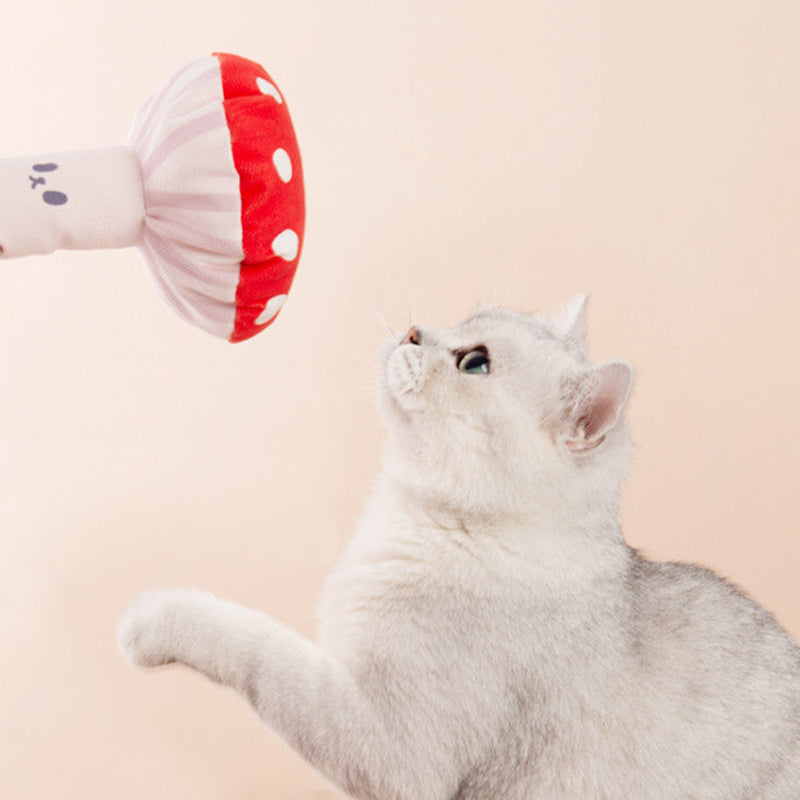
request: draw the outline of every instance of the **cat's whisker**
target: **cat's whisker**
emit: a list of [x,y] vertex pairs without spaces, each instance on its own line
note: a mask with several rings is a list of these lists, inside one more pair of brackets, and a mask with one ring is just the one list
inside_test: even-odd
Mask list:
[[376,317],[383,326],[385,330],[390,336],[394,336],[395,332],[389,324],[384,316],[375,306],[371,306],[370,310],[373,316]]
[[509,261],[508,255],[506,253],[505,268],[505,289],[502,297],[499,301],[498,304],[500,308],[506,308],[512,292],[512,277],[514,274],[513,270]]
[[355,380],[352,384],[354,391],[358,392],[360,397],[376,397],[379,393],[381,388],[377,382],[366,380]]
[[406,327],[409,328],[413,325],[413,319],[411,295],[411,290],[410,277],[408,273],[405,274],[406,282],[406,313],[407,311]]
[[352,385],[362,398],[367,397],[373,399],[379,396],[385,389],[383,383],[378,375],[360,375],[353,377]]
[[373,400],[379,395],[375,387],[361,387],[356,387],[354,391],[355,391],[360,399],[366,399]]
[[349,354],[348,358],[352,361],[355,361],[363,365],[368,365],[372,371],[376,371],[375,359],[368,357],[364,355],[353,354]]
[[[494,304],[490,299],[487,304],[487,298],[481,293],[485,287],[486,281],[482,280],[481,274],[477,264],[473,262],[472,269],[472,277],[473,285],[477,287],[475,294],[475,299],[473,303],[473,307],[483,307],[489,304]],[[490,286],[492,283],[490,280],[489,282]]]
[[349,359],[355,366],[351,374],[353,385],[364,395],[374,396],[377,392],[380,386],[380,372],[376,367],[376,363],[374,358],[369,358],[363,355],[350,354]]

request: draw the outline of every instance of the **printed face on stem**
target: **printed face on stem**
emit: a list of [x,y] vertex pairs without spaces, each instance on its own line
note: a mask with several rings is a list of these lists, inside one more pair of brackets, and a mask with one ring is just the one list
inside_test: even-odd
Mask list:
[[[58,164],[51,162],[33,164],[32,168],[33,174],[28,176],[31,183],[31,189],[36,190],[47,185],[48,179],[43,175],[55,172],[58,168]],[[68,198],[66,194],[60,191],[55,191],[51,189],[42,189],[41,196],[43,201],[50,205],[59,206],[68,203]]]

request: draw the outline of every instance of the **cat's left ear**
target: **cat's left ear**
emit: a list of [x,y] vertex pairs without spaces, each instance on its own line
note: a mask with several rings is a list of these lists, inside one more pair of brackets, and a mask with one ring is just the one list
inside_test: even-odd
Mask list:
[[585,351],[586,345],[588,295],[582,294],[575,296],[564,306],[551,315],[549,320],[557,336],[565,341],[566,343]]
[[624,361],[614,361],[598,365],[585,373],[579,380],[572,395],[571,402],[563,421],[562,434],[567,448],[574,453],[590,451],[601,444],[609,432],[616,427],[629,396],[633,380],[633,367]]

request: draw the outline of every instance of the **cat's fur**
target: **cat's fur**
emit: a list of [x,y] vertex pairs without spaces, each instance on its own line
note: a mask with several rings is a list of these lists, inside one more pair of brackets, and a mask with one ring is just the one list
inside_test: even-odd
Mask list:
[[[358,531],[323,591],[320,644],[313,644],[269,617],[200,592],[179,590],[146,594],[134,603],[120,624],[120,646],[135,665],[181,662],[242,693],[260,716],[318,770],[355,798],[376,800],[796,800],[800,797],[800,649],[769,615],[738,589],[699,566],[649,563],[626,545],[619,528],[618,501],[631,447],[623,416],[632,376],[624,361],[591,367],[584,346],[585,302],[580,298],[554,317],[534,317],[497,309],[481,309],[456,329],[419,329],[389,342],[383,352],[383,402],[390,433],[384,469]],[[489,349],[490,373],[469,375],[456,368],[462,353],[480,345]]]

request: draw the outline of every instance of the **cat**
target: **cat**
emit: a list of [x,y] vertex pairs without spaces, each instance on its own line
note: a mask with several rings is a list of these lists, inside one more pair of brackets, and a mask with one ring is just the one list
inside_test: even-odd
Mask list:
[[151,592],[134,601],[120,623],[118,638],[123,653],[136,666],[180,662],[241,693],[265,722],[333,783],[357,800],[797,800],[800,796],[800,649],[769,614],[733,585],[698,565],[649,562],[623,541],[618,510],[620,488],[628,469],[631,443],[624,415],[634,372],[623,360],[590,365],[585,344],[586,299],[579,296],[556,314],[539,316],[481,307],[454,329],[415,328],[388,341],[382,351],[381,403],[389,432],[383,469],[356,533],[322,590],[319,644],[314,644],[263,614],[195,590]]

